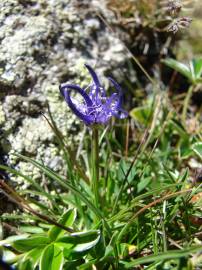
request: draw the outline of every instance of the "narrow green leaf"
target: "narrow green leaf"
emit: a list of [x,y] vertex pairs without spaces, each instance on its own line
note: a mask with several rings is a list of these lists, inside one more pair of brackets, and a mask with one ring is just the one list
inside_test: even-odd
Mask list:
[[182,138],[186,140],[187,138],[188,140],[189,136],[184,128],[180,122],[175,119],[171,119],[173,120],[170,120],[171,130],[172,128],[174,132],[175,130]]
[[189,176],[189,168],[186,168],[182,175],[180,176],[178,182],[181,183],[179,182],[186,183]]
[[202,73],[202,59],[195,59],[191,62],[193,62],[194,71],[195,73],[196,79],[199,79],[201,77]]
[[137,186],[137,193],[139,193],[143,190],[148,186],[152,179],[151,177],[147,177],[145,178],[138,183]]
[[[129,219],[128,218],[127,224],[126,222],[121,230],[120,230],[117,241],[118,242],[120,243],[123,237],[128,231],[133,224],[134,224],[135,220],[135,218],[133,217]],[[180,195],[178,195],[178,199],[179,198],[184,195],[183,194],[183,193]],[[175,192],[172,197],[173,197],[177,196]],[[175,184],[178,185],[180,185],[180,183]],[[132,204],[132,202],[130,206],[131,208]],[[140,197],[139,195],[138,197]],[[183,186],[183,183],[182,184]]]
[[179,183],[180,184],[174,183],[176,184],[166,185],[160,188],[156,188],[152,190],[140,195],[135,197],[130,203],[130,205],[129,207],[125,207],[119,211],[116,215],[113,216],[107,221],[110,222],[110,223],[121,219],[129,212],[131,212],[131,209],[135,207],[139,201],[144,199],[154,194],[159,194],[165,190],[169,190],[169,189],[173,191],[177,189],[175,188],[179,185],[183,185]]
[[71,184],[56,173],[51,170],[47,167],[32,159],[27,157],[20,154],[14,154],[17,156],[29,162],[35,166],[35,167],[39,168],[42,172],[55,181],[56,181],[64,188],[69,191],[69,190],[75,195],[79,197],[93,212],[98,218],[103,220],[105,225],[105,227],[109,235],[111,235],[111,231],[109,226],[100,210],[94,206],[94,204],[89,201],[78,189],[71,185]]
[[147,263],[150,263],[165,260],[173,259],[177,259],[183,257],[190,256],[192,252],[193,253],[194,253],[202,251],[202,246],[195,246],[197,247],[192,247],[188,249],[180,250],[174,250],[168,251],[164,253],[160,253],[156,255],[151,255],[143,257],[140,258],[128,263],[129,262],[123,262],[124,265],[126,269],[128,269],[135,266]]
[[[72,226],[75,220],[76,216],[76,210],[74,209],[68,209],[62,216],[58,222],[60,224],[65,226],[70,227]],[[51,226],[53,227],[49,230],[48,234],[51,239],[54,240],[61,236],[61,234],[63,234],[66,232],[61,228],[60,228],[57,226]]]
[[14,175],[22,178],[29,183],[34,186],[37,190],[41,192],[41,196],[42,195],[46,197],[51,201],[53,200],[53,199],[49,193],[45,192],[41,186],[35,181],[29,177],[14,169],[4,165],[0,165],[0,169],[1,169],[10,173]]

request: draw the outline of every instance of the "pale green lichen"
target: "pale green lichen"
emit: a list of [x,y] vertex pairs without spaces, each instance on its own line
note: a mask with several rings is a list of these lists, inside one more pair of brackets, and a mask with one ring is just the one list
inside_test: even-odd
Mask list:
[[4,124],[6,119],[5,118],[5,114],[3,108],[2,103],[0,103],[0,126]]

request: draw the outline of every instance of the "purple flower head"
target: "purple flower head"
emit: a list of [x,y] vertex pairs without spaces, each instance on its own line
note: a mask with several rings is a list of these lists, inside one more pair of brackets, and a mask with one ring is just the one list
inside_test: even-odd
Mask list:
[[[110,97],[106,97],[106,91],[101,85],[97,75],[93,69],[87,64],[85,66],[88,70],[92,78],[92,82],[88,88],[84,90],[77,85],[67,84],[68,83],[61,84],[59,88],[62,95],[69,106],[76,116],[80,118],[86,125],[101,124],[106,124],[112,116],[122,119],[127,117],[128,113],[121,108],[122,102],[122,92],[121,88],[118,83],[113,80],[112,78],[108,78],[116,90]],[[82,97],[83,101],[79,101],[71,97],[71,92],[73,91],[78,94]]]

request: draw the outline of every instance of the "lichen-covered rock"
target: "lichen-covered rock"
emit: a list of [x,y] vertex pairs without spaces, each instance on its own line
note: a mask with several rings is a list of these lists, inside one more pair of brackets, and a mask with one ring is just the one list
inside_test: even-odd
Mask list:
[[26,154],[27,155],[36,155],[39,150],[39,148],[42,144],[50,142],[53,137],[53,133],[51,132],[50,128],[43,118],[42,116],[40,117],[28,119],[28,118],[23,119],[22,123],[17,132],[17,134],[10,134],[9,139],[9,140],[13,142],[13,150],[17,152],[22,152]]
[[[61,131],[68,140],[69,145],[80,140],[80,122],[69,110],[66,104],[60,95],[58,87],[61,82],[70,81],[83,86],[89,83],[89,78],[83,64],[87,62],[92,65],[96,64],[97,69],[100,74],[110,69],[116,70],[125,60],[126,55],[123,51],[123,46],[106,29],[103,23],[92,10],[99,7],[99,3],[95,1],[88,1],[86,8],[79,9],[79,2],[74,0],[56,0],[52,1],[46,0],[1,0],[0,5],[0,99],[0,125],[3,135],[0,142],[0,146],[8,156],[8,162],[36,179],[40,179],[40,173],[11,154],[15,152],[22,153],[40,160],[53,169],[62,172],[65,168],[57,145],[55,136],[40,112],[47,114],[48,105],[54,120]],[[13,178],[13,180],[26,186],[20,179]]]
[[5,113],[4,112],[2,103],[0,101],[0,126],[2,126],[5,122]]
[[[0,76],[0,85],[1,89],[5,94],[14,92],[21,93],[26,92],[33,85],[37,78],[43,70],[43,66],[38,64],[37,61],[43,62],[44,57],[43,52],[47,46],[39,46],[51,37],[52,30],[54,29],[54,25],[50,24],[48,19],[41,15],[36,17],[29,14],[22,15],[23,11],[23,7],[13,1],[13,5],[19,7],[19,12],[17,15],[14,8],[14,14],[6,15],[10,10],[7,3],[2,9],[5,16],[2,16],[1,21],[2,25],[0,31],[1,42],[0,49],[0,61],[1,65]],[[4,5],[6,1],[2,1],[1,5]]]
[[[2,0],[0,4],[1,6],[0,27],[0,84],[1,94],[6,95],[15,92],[15,93],[24,94],[30,91],[40,91],[41,84],[44,80],[48,80],[53,83],[57,83],[62,80],[66,80],[75,75],[72,68],[77,62],[79,58],[85,58],[87,62],[90,59],[99,60],[102,66],[108,64],[110,58],[110,65],[116,66],[118,62],[124,61],[123,47],[116,39],[109,35],[94,12],[90,13],[84,9],[82,14],[76,7],[75,1],[58,0],[52,1],[20,1],[14,0],[10,1]],[[93,6],[94,2],[91,8],[98,8]],[[113,50],[109,50],[110,46]]]

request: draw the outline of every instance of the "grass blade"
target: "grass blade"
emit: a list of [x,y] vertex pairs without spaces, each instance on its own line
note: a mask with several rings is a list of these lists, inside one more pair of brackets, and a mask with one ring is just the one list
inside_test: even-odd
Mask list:
[[150,263],[165,260],[174,259],[178,259],[182,257],[185,257],[190,256],[191,253],[194,253],[202,251],[202,246],[196,246],[188,249],[180,250],[171,250],[164,253],[160,253],[156,255],[150,255],[145,257],[139,258],[131,262],[127,263],[123,262],[125,268],[128,269],[135,266],[142,264]]

